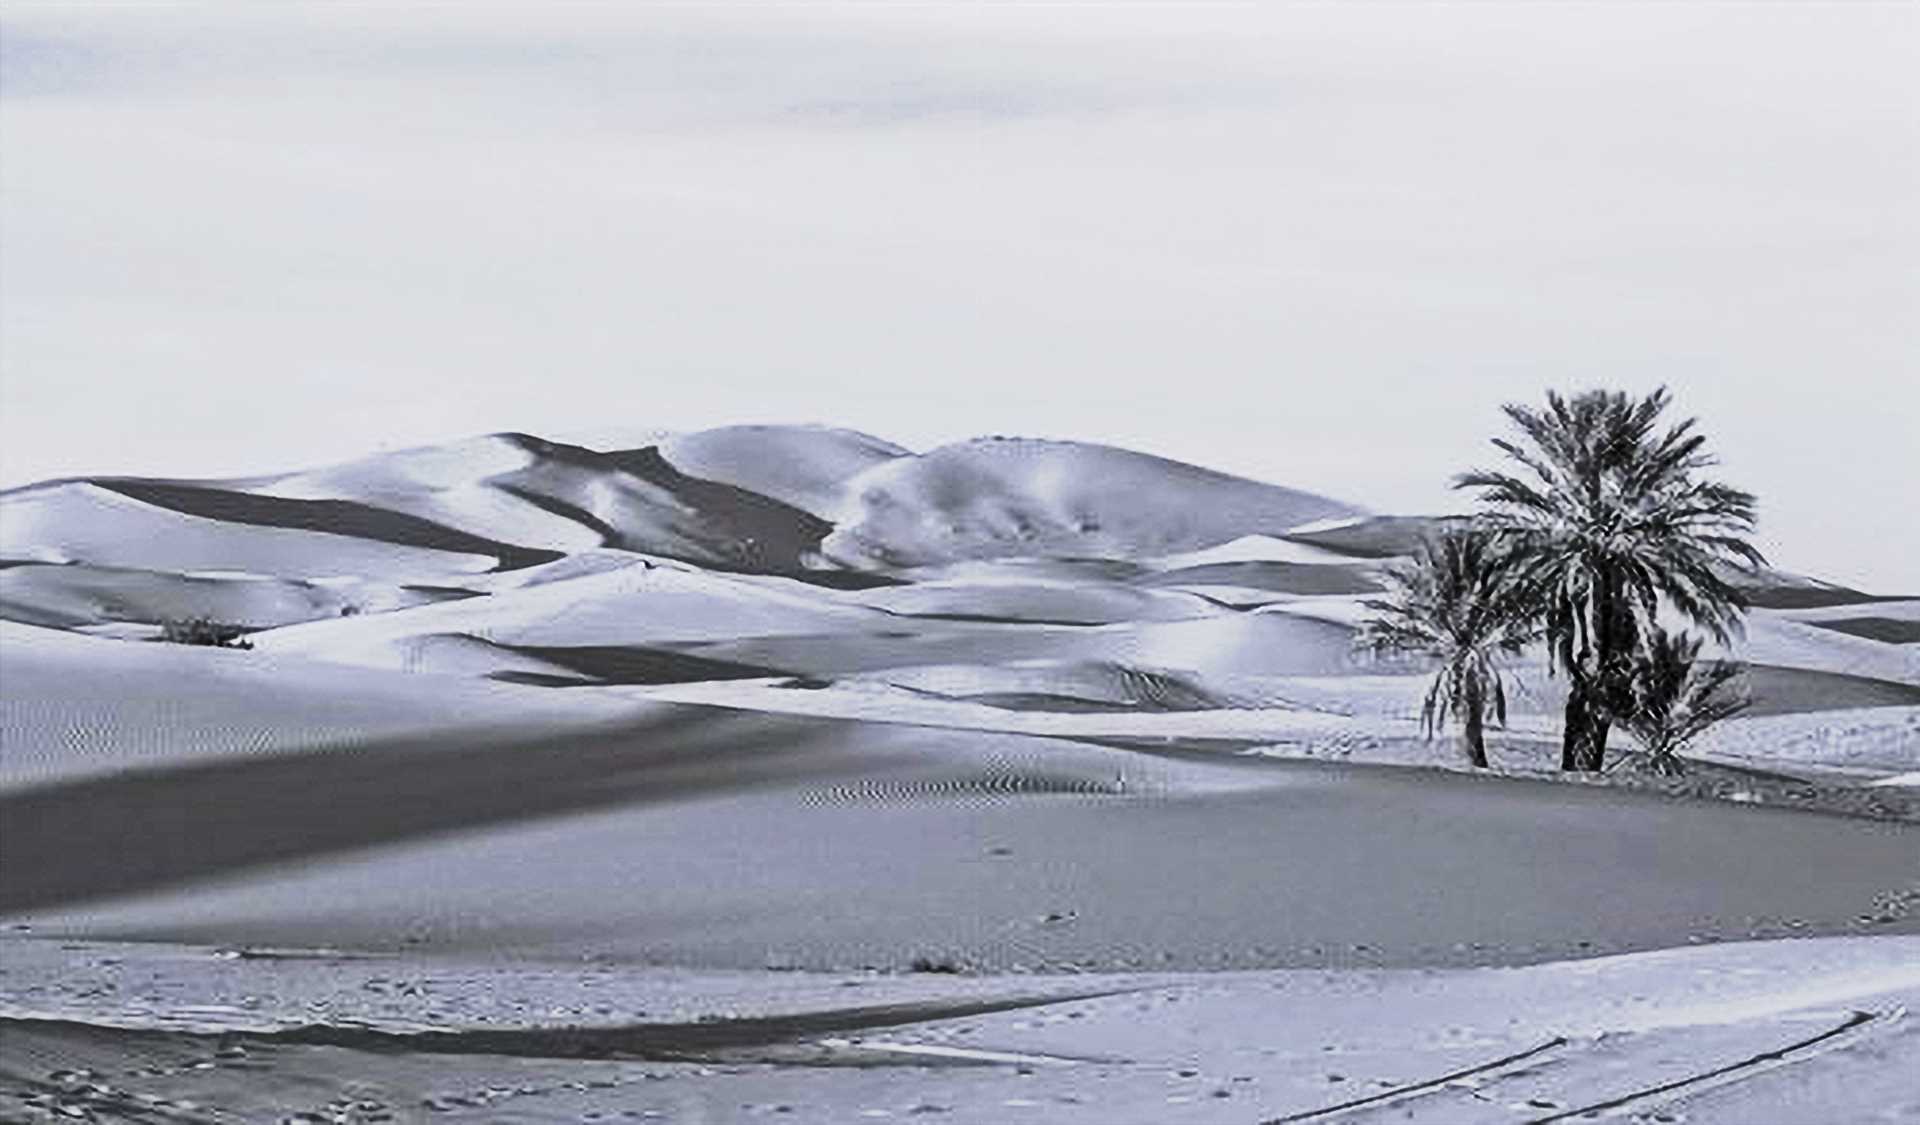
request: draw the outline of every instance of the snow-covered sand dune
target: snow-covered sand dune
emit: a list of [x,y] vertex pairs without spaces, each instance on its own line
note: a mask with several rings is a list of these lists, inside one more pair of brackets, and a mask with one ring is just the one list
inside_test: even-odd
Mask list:
[[869,591],[859,601],[895,613],[918,617],[943,617],[1076,625],[1113,624],[1121,622],[1179,620],[1220,615],[1227,610],[1202,596],[1176,591],[1142,589],[1123,583],[1052,581],[1013,577],[997,579],[927,581]]
[[816,518],[761,494],[681,473],[653,448],[603,453],[520,434],[497,434],[450,446],[401,451],[281,478],[252,490],[261,495],[350,500],[402,512],[452,528],[532,548],[567,551],[608,546],[736,568],[796,570],[829,528]]
[[[1920,1001],[1914,938],[1818,939],[1653,952],[1512,970],[1308,971],[968,976],[710,972],[416,955],[403,958],[236,956],[202,945],[53,941],[2,937],[10,966],[52,988],[0,982],[1,1083],[17,1083],[31,1111],[116,1117],[188,1103],[265,1121],[300,1111],[459,1121],[665,1120],[838,1122],[923,1117],[981,1125],[1028,1119],[1087,1125],[1320,1120],[1455,1125],[1601,1119],[1686,1121],[1695,1125],[1829,1125],[1836,1121],[1897,1120],[1914,1099],[1909,1076],[1920,1055],[1920,1029],[1903,1013]],[[419,1020],[420,997],[430,997],[439,1019]]]
[[719,482],[778,500],[827,521],[835,520],[847,503],[849,483],[874,466],[912,454],[906,449],[867,434],[819,426],[726,426],[673,436],[658,443],[664,460],[690,477]]
[[[1687,1103],[1691,1121],[1816,1120],[1821,1100],[1901,1108],[1873,1053],[1914,1060],[1920,1043],[1893,1012],[1920,996],[1910,972],[1920,844],[1903,783],[1920,764],[1914,605],[1770,573],[1734,655],[1750,662],[1756,705],[1698,746],[1744,802],[1760,782],[1876,818],[1365,762],[1451,763],[1451,745],[1419,737],[1424,668],[1358,656],[1351,642],[1379,573],[1436,521],[1365,515],[1357,506],[1120,450],[1060,442],[985,439],[917,454],[849,430],[755,425],[595,448],[504,434],[289,474],[225,481],[73,480],[0,493],[0,905],[10,972],[0,982],[0,1086],[38,1114],[198,1102],[240,1114],[307,1101],[323,1116],[545,1121],[644,1110],[723,1121],[944,1113],[952,1121],[1542,1120]],[[1564,690],[1537,653],[1514,662],[1513,728],[1494,739],[1497,765],[1550,763]],[[249,651],[119,640],[195,618],[245,629]]]
[[205,619],[252,628],[267,628],[312,620],[382,612],[471,596],[479,592],[460,586],[398,584],[358,578],[323,580],[223,574],[200,574],[104,567],[78,563],[60,564],[22,563],[0,568],[0,613],[4,619],[56,628],[92,629],[123,623],[155,625],[170,621]]
[[192,510],[192,500],[243,495],[187,485],[143,487],[72,482],[0,493],[0,558],[178,572],[217,571],[301,578],[346,577],[420,582],[488,571],[501,565],[505,547],[394,513],[339,502],[302,508],[290,503],[278,506],[279,522],[243,517],[238,506],[222,507],[220,516]]
[[302,624],[255,635],[254,641],[262,650],[310,653],[319,656],[349,651],[372,640],[429,634],[464,633],[496,642],[535,645],[608,645],[711,640],[744,636],[773,636],[884,628],[892,615],[816,593],[798,582],[778,586],[680,566],[658,565],[636,558],[627,565],[496,593],[484,598],[466,599],[379,615],[364,615]]
[[517,723],[562,727],[630,709],[630,705],[581,697],[564,699],[542,689],[454,677],[413,680],[380,671],[262,653],[108,640],[0,622],[0,785],[11,788],[218,758],[249,760],[284,752],[322,750],[405,733],[461,730],[472,724]]
[[[754,968],[771,953],[811,967],[896,966],[933,954],[997,968],[1504,962],[1774,933],[1850,932],[1877,895],[1910,880],[1920,828],[1482,778],[1232,758],[1152,755],[1076,740],[641,702],[625,692],[538,689],[441,676],[395,677],[301,660],[79,638],[11,627],[8,678],[20,673],[27,699],[9,702],[6,748],[20,779],[0,797],[8,844],[0,856],[0,907],[18,919],[66,933],[390,949],[409,935],[439,948],[664,958],[677,963]],[[324,699],[361,714],[315,715]]]
[[947,446],[920,455],[880,462],[846,484],[850,504],[823,547],[828,556],[855,566],[902,567],[970,558],[1036,555],[1124,558],[1196,550],[1254,533],[1276,534],[1327,517],[1357,515],[1358,509],[1324,497],[1238,478],[1143,454],[1081,443],[993,437]]

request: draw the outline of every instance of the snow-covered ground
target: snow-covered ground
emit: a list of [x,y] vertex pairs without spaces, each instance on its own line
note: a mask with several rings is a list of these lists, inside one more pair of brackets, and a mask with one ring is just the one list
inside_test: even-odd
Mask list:
[[0,939],[13,973],[0,992],[8,1039],[0,1081],[17,1084],[16,1110],[58,1118],[217,1111],[236,1119],[523,1121],[648,1120],[837,1122],[923,1118],[988,1125],[1021,1120],[1079,1123],[1411,1122],[1450,1125],[1618,1119],[1728,1125],[1827,1125],[1836,1121],[1907,1120],[1920,1106],[1911,1075],[1920,1063],[1920,938],[1815,939],[1722,945],[1503,969],[1301,971],[959,977],[934,974],[718,973],[625,966],[237,951],[205,947],[14,938]]
[[[818,427],[727,427],[632,448],[503,435],[237,482],[75,480],[0,494],[0,954],[0,1114],[226,1120],[607,1119],[1082,1121],[1546,1121],[1588,1113],[1724,1122],[1902,1119],[1920,1100],[1899,1078],[1915,1062],[1920,831],[1902,812],[1920,759],[1920,670],[1904,633],[1916,606],[1776,576],[1778,600],[1821,605],[1755,610],[1734,653],[1750,663],[1756,706],[1698,744],[1703,773],[1747,781],[1689,792],[1548,783],[1562,696],[1537,655],[1514,662],[1511,724],[1492,739],[1498,775],[1393,767],[1455,765],[1451,742],[1421,737],[1422,668],[1363,659],[1351,644],[1377,573],[1430,520],[1366,516],[1349,504],[1104,447],[1002,439],[915,453],[873,437]],[[244,627],[249,649],[195,648],[140,640],[190,617]]]

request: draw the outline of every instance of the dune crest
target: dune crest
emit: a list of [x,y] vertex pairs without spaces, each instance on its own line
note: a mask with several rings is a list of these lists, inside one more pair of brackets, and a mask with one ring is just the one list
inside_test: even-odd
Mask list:
[[[509,432],[281,475],[216,481],[80,478],[0,494],[0,906],[10,971],[0,986],[0,1088],[22,1075],[54,1109],[113,1109],[74,1059],[181,1096],[154,1058],[175,1057],[196,1103],[252,1107],[349,1088],[366,1121],[391,1119],[365,1077],[414,1083],[406,1102],[456,1120],[607,1120],[620,1100],[666,1090],[664,1067],[789,1091],[724,1099],[713,1120],[849,1121],[878,1074],[898,1071],[890,1114],[973,1104],[950,1119],[1000,1125],[1054,1072],[1061,1120],[1277,1120],[1344,1102],[1451,1123],[1490,1103],[1451,1076],[1506,1082],[1541,1064],[1513,1120],[1618,1102],[1623,1050],[1649,1075],[1706,1055],[1701,1074],[1774,1050],[1889,1034],[1887,1013],[1773,1014],[1914,985],[1855,948],[1856,975],[1807,941],[1675,950],[1698,942],[1920,932],[1912,864],[1920,802],[1920,607],[1771,571],[1743,577],[1760,603],[1729,654],[1745,661],[1755,703],[1691,747],[1686,788],[1550,782],[1567,689],[1538,650],[1511,657],[1508,717],[1488,747],[1497,771],[1464,771],[1451,739],[1423,737],[1424,664],[1358,653],[1353,639],[1386,575],[1441,518],[1366,515],[1350,504],[1119,449],[1061,441],[980,440],[916,454],[867,435],[818,426],[736,426],[596,449]],[[638,979],[683,990],[721,970],[713,1003],[675,1018],[605,999]],[[528,1068],[645,1066],[624,1086],[568,1079],[566,1115]],[[1693,983],[1687,964],[1771,967],[1771,985],[1730,1006],[1725,973]],[[192,987],[164,991],[126,966],[155,956]],[[795,1021],[738,1014],[802,993],[814,997]],[[446,1093],[457,1069],[514,1101]],[[242,1030],[279,1001],[296,1026]],[[560,1005],[560,965],[593,993]],[[1006,999],[1047,978],[1066,998]],[[1278,1018],[1286,1033],[1248,1043],[1244,1029]],[[345,994],[288,998],[327,979]],[[1433,1026],[1408,1038],[1408,1002]],[[1858,1072],[1822,1080],[1871,1091]]]
[[851,502],[822,548],[827,557],[851,566],[910,567],[958,560],[1018,556],[1132,558],[1201,549],[1254,533],[1276,534],[1315,520],[1361,514],[1356,507],[1317,495],[1253,481],[1146,454],[1087,443],[1017,438],[986,438],[945,446],[913,458],[899,458],[874,466],[847,484]]

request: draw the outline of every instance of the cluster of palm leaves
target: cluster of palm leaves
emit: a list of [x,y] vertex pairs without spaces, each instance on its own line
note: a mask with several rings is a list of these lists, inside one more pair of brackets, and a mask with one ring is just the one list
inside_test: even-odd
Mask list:
[[1701,639],[1656,628],[1649,631],[1644,648],[1613,709],[1621,725],[1641,743],[1648,769],[1665,775],[1685,772],[1679,750],[1714,724],[1745,709],[1751,700],[1739,686],[1743,669],[1731,662],[1699,660]]
[[1755,497],[1697,474],[1713,464],[1692,418],[1661,428],[1670,397],[1664,389],[1637,400],[1620,392],[1592,391],[1569,397],[1549,393],[1546,410],[1505,406],[1519,437],[1494,442],[1519,468],[1514,472],[1475,470],[1458,477],[1455,487],[1477,490],[1484,509],[1424,542],[1409,563],[1388,573],[1388,597],[1367,603],[1376,613],[1363,627],[1358,641],[1374,651],[1422,653],[1440,663],[1422,713],[1428,732],[1458,716],[1469,756],[1476,766],[1486,765],[1482,726],[1488,710],[1504,724],[1505,692],[1499,660],[1541,640],[1568,684],[1561,768],[1578,771],[1604,770],[1609,732],[1617,724],[1636,736],[1654,769],[1676,771],[1685,742],[1744,706],[1736,666],[1698,659],[1702,640],[1662,628],[1661,617],[1677,617],[1722,643],[1738,631],[1747,602],[1730,577],[1764,562],[1747,539],[1755,525]]
[[1541,632],[1531,604],[1511,580],[1513,569],[1502,564],[1500,540],[1475,528],[1454,528],[1423,542],[1407,565],[1390,569],[1384,576],[1388,596],[1366,603],[1376,614],[1363,625],[1360,643],[1377,652],[1422,653],[1440,664],[1422,704],[1422,725],[1429,738],[1453,716],[1461,721],[1465,752],[1474,767],[1488,766],[1482,725],[1490,709],[1497,724],[1506,723],[1506,691],[1500,668],[1502,656],[1518,656]]

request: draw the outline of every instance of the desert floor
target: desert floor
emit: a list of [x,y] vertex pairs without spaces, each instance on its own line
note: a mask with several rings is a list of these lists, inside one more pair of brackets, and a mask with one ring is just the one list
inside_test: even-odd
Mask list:
[[[1755,707],[1701,741],[1687,779],[1553,777],[1559,685],[1535,657],[1514,662],[1514,715],[1492,743],[1497,772],[1476,776],[1418,726],[1421,670],[1362,660],[1351,639],[1377,575],[1420,523],[1098,447],[1005,443],[918,455],[838,430],[695,434],[649,450],[602,453],[510,436],[285,476],[228,482],[68,481],[0,496],[0,1101],[0,1119],[182,1122],[942,1120],[959,1122],[1646,1121],[1765,1123],[1920,1120],[1920,816],[1920,605],[1771,574],[1733,654],[1748,663]],[[248,650],[149,642],[169,621],[244,623]]]

